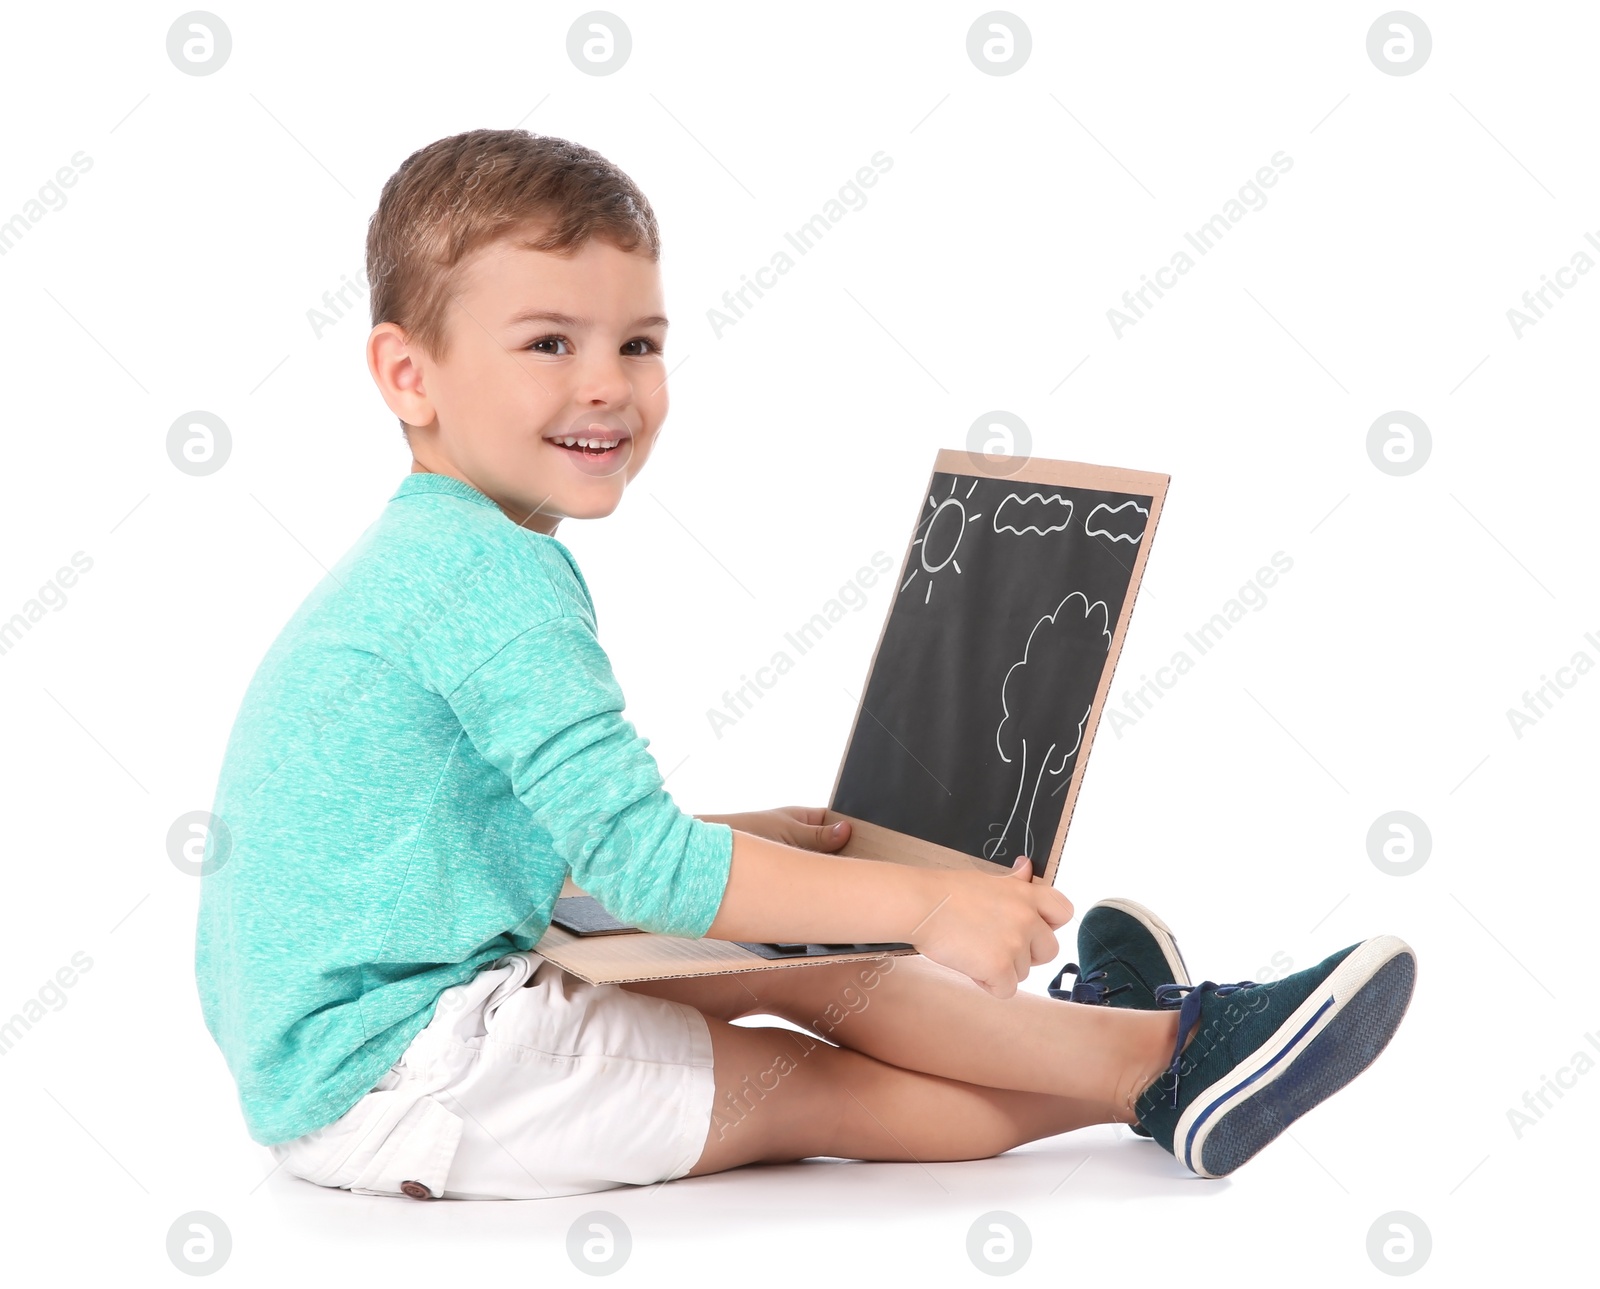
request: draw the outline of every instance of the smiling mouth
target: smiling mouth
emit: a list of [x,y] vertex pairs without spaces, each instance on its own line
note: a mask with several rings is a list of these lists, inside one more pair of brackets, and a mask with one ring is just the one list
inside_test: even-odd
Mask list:
[[587,433],[550,436],[546,441],[564,449],[595,457],[601,457],[615,450],[628,441],[629,436],[597,425]]

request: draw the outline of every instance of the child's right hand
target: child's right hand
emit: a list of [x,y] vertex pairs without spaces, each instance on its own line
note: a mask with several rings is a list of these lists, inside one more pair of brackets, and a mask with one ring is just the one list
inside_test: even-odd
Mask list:
[[1033,966],[1052,961],[1059,951],[1054,931],[1072,920],[1074,908],[1059,890],[1033,881],[1031,859],[1019,856],[1011,873],[1003,876],[972,871],[939,873],[939,901],[908,938],[915,948],[926,957],[965,974],[986,991],[999,998],[1012,997]]

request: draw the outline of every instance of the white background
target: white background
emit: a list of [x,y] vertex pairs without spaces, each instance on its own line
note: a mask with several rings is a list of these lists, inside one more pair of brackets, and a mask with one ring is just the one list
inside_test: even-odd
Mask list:
[[[1600,1070],[1586,1074],[1518,1138],[1506,1115],[1600,1033],[1592,981],[1596,671],[1518,739],[1505,714],[1600,631],[1593,574],[1594,362],[1600,274],[1590,273],[1518,339],[1505,313],[1597,235],[1595,10],[1576,3],[1421,8],[1434,49],[1413,75],[1383,74],[1365,52],[1380,5],[1024,6],[1033,53],[1013,75],[984,75],[965,52],[977,4],[621,7],[634,50],[616,74],[585,75],[565,52],[578,6],[218,4],[234,48],[214,75],[181,74],[164,48],[176,5],[13,9],[0,50],[0,221],[12,217],[80,150],[93,168],[0,259],[7,432],[0,619],[19,610],[76,550],[94,566],[0,662],[7,855],[0,1019],[82,950],[94,966],[0,1062],[7,1278],[174,1283],[165,1233],[188,1210],[216,1213],[235,1245],[217,1283],[383,1283],[418,1275],[586,1283],[565,1257],[566,1228],[592,1208],[620,1214],[633,1231],[632,1282],[689,1273],[979,1284],[963,1248],[973,1219],[1000,1208],[1029,1225],[1033,1250],[1016,1283],[1343,1284],[1383,1281],[1365,1248],[1375,1218],[1402,1209],[1427,1223],[1437,1284],[1585,1261]],[[642,185],[662,225],[674,406],[652,463],[613,517],[560,530],[585,570],[629,708],[685,808],[706,812],[825,802],[890,593],[886,581],[735,728],[715,738],[706,713],[880,549],[899,565],[934,457],[994,408],[1022,417],[1039,455],[1168,472],[1173,483],[1117,677],[1117,694],[1163,663],[1278,550],[1295,562],[1267,599],[1120,738],[1102,723],[1058,879],[1079,908],[1118,893],[1152,904],[1175,928],[1196,975],[1228,981],[1390,931],[1416,946],[1421,973],[1412,1013],[1375,1067],[1228,1181],[1202,1183],[1118,1128],[1062,1136],[987,1162],[928,1166],[819,1162],[544,1203],[426,1205],[322,1191],[280,1173],[246,1135],[226,1069],[200,1018],[191,962],[198,883],[167,860],[172,820],[209,805],[234,712],[261,655],[294,608],[386,503],[410,462],[362,363],[365,305],[316,338],[306,312],[362,266],[365,228],[383,182],[411,151],[448,133],[519,124],[596,147]],[[894,163],[868,197],[721,339],[706,314],[881,149]],[[1293,168],[1144,318],[1117,338],[1106,315],[1282,149]],[[194,408],[220,415],[234,438],[225,468],[195,479],[167,460],[167,428]],[[1365,849],[1372,821],[1399,808],[1426,820],[1434,849],[1415,875],[1380,873]],[[1367,428],[1395,408],[1423,418],[1434,444],[1422,470],[1394,478],[1368,460]]]

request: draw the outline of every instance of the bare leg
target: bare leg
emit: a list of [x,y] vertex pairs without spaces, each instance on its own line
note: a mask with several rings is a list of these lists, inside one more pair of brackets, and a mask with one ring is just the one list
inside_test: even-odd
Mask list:
[[1145,1012],[1069,1003],[1020,991],[1010,999],[995,998],[958,973],[917,955],[850,964],[832,964],[633,984],[625,988],[687,1003],[722,1021],[758,1014],[774,1014],[854,1051],[900,1067],[984,1087],[1045,1094],[1106,1108],[1107,1113],[1096,1121],[1132,1121],[1131,1104],[1168,1064],[1176,1035],[1177,1015],[1170,1011]]
[[[1130,1121],[1132,1100],[1165,1068],[1176,1032],[1176,1016],[1169,1012],[1141,1013],[1066,1003],[1026,993],[998,1000],[958,974],[920,957],[897,957],[864,964],[835,964],[636,984],[624,988],[693,1005],[705,1015],[712,1035],[717,1085],[716,1106],[701,1157],[689,1175],[700,1175],[754,1162],[790,1160],[820,1155],[865,1159],[930,1161],[987,1157],[1023,1143],[1095,1123]],[[732,1019],[759,1014],[777,1015],[812,1032],[814,1039],[786,1030],[730,1025]]]
[[909,1070],[784,1029],[736,1026],[707,1015],[713,1046],[717,1089],[715,1107],[701,1156],[689,1175],[698,1176],[752,1163],[791,1161],[815,1156],[926,1162],[989,1157],[1023,1143],[1113,1118],[1115,1105],[1032,1092],[989,1088]]

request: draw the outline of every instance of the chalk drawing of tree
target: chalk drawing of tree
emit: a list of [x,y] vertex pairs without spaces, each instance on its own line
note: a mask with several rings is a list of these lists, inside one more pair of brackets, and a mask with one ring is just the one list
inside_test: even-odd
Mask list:
[[[996,733],[996,746],[1003,761],[1016,767],[1016,791],[1009,814],[998,835],[983,843],[985,859],[1004,860],[1014,836],[1018,846],[1015,853],[1037,858],[1032,819],[1041,792],[1061,783],[1078,751],[1111,640],[1108,606],[1102,601],[1090,603],[1082,592],[1074,591],[1032,626],[1020,659],[1009,668],[1002,684],[1001,703],[1003,716]],[[1063,724],[1053,711],[1082,713]]]

